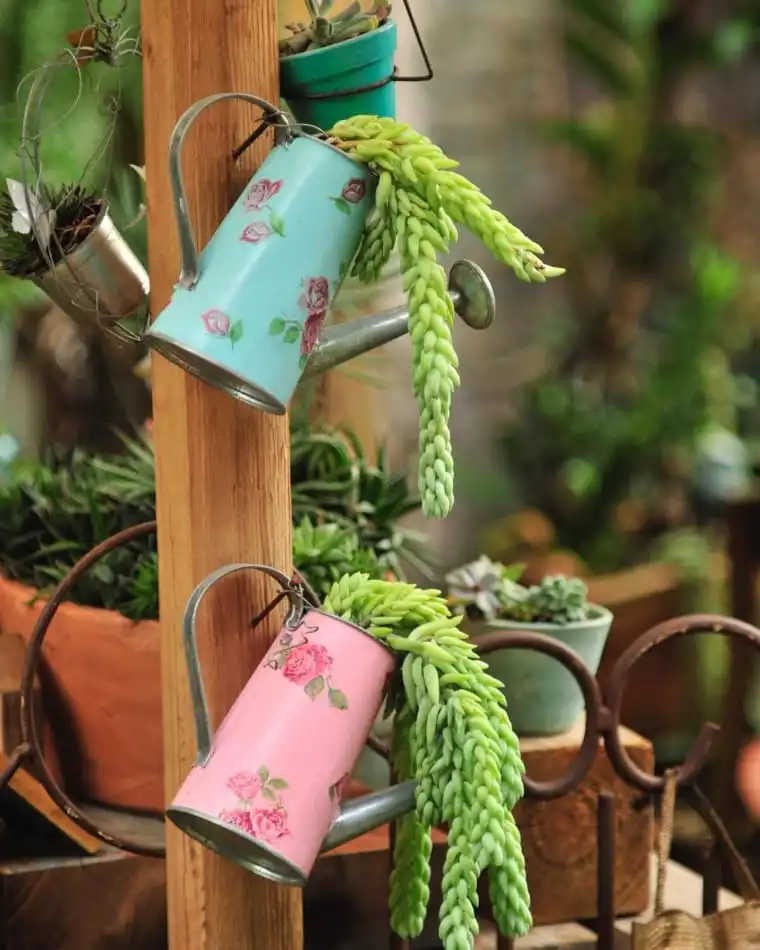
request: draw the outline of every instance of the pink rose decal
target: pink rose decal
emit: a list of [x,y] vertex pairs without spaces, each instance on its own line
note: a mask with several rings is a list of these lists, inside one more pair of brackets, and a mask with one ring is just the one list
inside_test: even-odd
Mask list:
[[332,664],[332,659],[324,646],[317,644],[306,643],[291,650],[288,655],[283,670],[283,674],[289,681],[299,685],[305,685],[315,677],[322,675]]
[[274,843],[290,833],[287,824],[287,812],[280,805],[269,809],[265,808],[257,809],[252,816],[253,835],[258,839],[270,844]]
[[262,785],[259,776],[253,773],[245,771],[241,771],[230,777],[227,782],[227,786],[242,800],[251,800],[255,798],[261,790]]
[[325,645],[309,641],[311,636],[319,632],[319,626],[306,626],[303,622],[294,630],[289,632],[285,640],[281,638],[270,649],[265,666],[270,669],[282,673],[289,682],[303,689],[304,693],[313,701],[326,692],[327,703],[332,707],[341,710],[348,709],[348,698],[333,682],[333,659]]
[[222,810],[219,817],[222,821],[250,835],[255,835],[254,828],[251,816],[247,810],[243,809]]
[[342,188],[341,196],[344,200],[352,204],[358,204],[364,197],[366,193],[366,186],[364,180],[357,178],[353,178]]
[[284,184],[283,180],[274,180],[262,178],[252,183],[246,195],[244,202],[245,211],[259,211],[278,193]]
[[242,320],[231,321],[227,314],[220,310],[213,309],[205,312],[201,315],[205,330],[209,335],[228,338],[233,347],[243,336],[243,325]]
[[325,312],[309,314],[305,322],[301,339],[301,355],[306,358],[311,354],[318,341],[320,331],[326,316]]
[[323,276],[306,278],[303,285],[304,289],[297,303],[310,314],[317,314],[325,312],[329,305],[330,292],[328,279]]
[[352,211],[352,206],[358,205],[366,195],[367,191],[367,187],[365,181],[359,178],[351,178],[343,187],[340,196],[331,196],[330,199],[338,210],[345,215],[350,215]]
[[244,229],[239,240],[252,244],[256,244],[260,243],[273,234],[273,230],[267,223],[258,221],[250,224]]
[[219,310],[210,310],[202,314],[201,318],[204,324],[206,332],[212,335],[225,337],[229,333],[231,322],[228,316],[223,312]]

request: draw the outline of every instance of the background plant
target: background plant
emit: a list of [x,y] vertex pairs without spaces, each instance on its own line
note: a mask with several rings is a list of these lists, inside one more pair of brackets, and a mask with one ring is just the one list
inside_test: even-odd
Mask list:
[[700,81],[715,83],[752,51],[757,31],[748,14],[729,4],[705,17],[676,2],[603,3],[598,0],[564,0],[569,17],[565,44],[573,71],[574,115],[545,129],[549,139],[572,155],[581,200],[578,213],[567,217],[567,233],[555,235],[568,271],[566,283],[570,307],[548,331],[548,367],[524,392],[502,441],[504,461],[519,502],[544,512],[555,527],[558,547],[574,549],[594,572],[607,571],[647,559],[654,541],[666,531],[694,521],[690,482],[691,462],[702,431],[715,415],[710,378],[716,352],[733,352],[746,341],[749,320],[743,304],[746,275],[721,245],[715,224],[716,189],[732,145],[711,120],[683,119],[682,92],[696,73]]
[[[0,486],[0,567],[9,576],[42,591],[58,583],[76,561],[94,546],[123,529],[155,518],[155,478],[153,446],[149,438],[125,439],[121,455],[99,455],[77,450],[70,452],[49,452],[40,460],[13,463],[6,483]],[[388,471],[382,452],[376,465],[368,461],[356,439],[334,431],[309,432],[297,426],[292,433],[293,454],[291,467],[294,533],[294,563],[321,597],[342,574],[360,569],[374,577],[402,576],[404,562],[427,568],[419,536],[404,530],[397,521],[420,506],[403,478]],[[103,558],[72,591],[72,599],[81,604],[115,610],[135,620],[155,618],[158,614],[158,567],[154,537],[146,537],[120,548]]]

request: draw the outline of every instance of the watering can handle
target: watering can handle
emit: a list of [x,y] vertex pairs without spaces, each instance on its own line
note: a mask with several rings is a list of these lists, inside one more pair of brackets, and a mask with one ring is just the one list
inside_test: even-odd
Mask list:
[[180,245],[181,261],[181,271],[177,286],[189,289],[193,287],[198,277],[198,254],[196,241],[189,213],[181,165],[182,149],[187,134],[192,124],[205,109],[222,101],[233,99],[245,101],[261,108],[263,112],[262,121],[269,122],[276,127],[276,143],[280,144],[287,139],[290,127],[288,120],[284,113],[266,100],[251,94],[231,92],[216,94],[200,100],[187,109],[179,119],[172,133],[169,150],[169,172]]
[[203,766],[210,756],[213,738],[212,730],[198,652],[196,627],[198,614],[203,598],[218,582],[229,575],[248,570],[260,572],[275,579],[290,602],[290,608],[284,624],[291,628],[297,626],[303,613],[305,601],[311,599],[298,583],[291,581],[285,573],[269,566],[250,563],[236,563],[220,568],[201,581],[191,594],[186,606],[183,618],[183,639],[197,741],[197,764]]

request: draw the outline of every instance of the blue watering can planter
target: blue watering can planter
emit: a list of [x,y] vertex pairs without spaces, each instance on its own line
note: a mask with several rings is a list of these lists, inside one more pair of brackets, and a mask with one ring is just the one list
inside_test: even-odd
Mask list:
[[[404,307],[363,318],[321,331],[327,312],[351,266],[374,201],[376,179],[371,171],[325,141],[308,136],[291,126],[282,112],[264,100],[246,93],[223,93],[198,101],[183,114],[173,132],[169,154],[170,174],[181,250],[181,274],[170,302],[144,334],[144,343],[188,372],[249,405],[281,415],[301,378],[325,371],[403,335],[408,330],[408,312]],[[240,99],[261,107],[265,121],[276,128],[276,145],[199,256],[189,215],[181,167],[182,144],[192,124],[205,108],[227,99]],[[451,268],[449,284],[456,311],[471,328],[485,329],[493,322],[495,310],[494,292],[484,272],[470,261],[459,261]]]

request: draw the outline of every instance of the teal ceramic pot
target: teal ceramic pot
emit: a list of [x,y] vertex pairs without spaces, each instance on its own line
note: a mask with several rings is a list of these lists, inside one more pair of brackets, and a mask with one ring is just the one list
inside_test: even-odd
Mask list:
[[[492,675],[503,683],[512,725],[519,736],[551,736],[566,732],[576,723],[584,709],[584,701],[580,688],[572,674],[556,660],[537,651],[518,649],[510,649],[496,652],[485,657]],[[494,631],[528,631],[551,636],[576,652],[593,674],[597,673],[613,618],[612,613],[604,607],[594,607],[594,616],[586,621],[563,626],[547,623],[526,624],[502,621],[487,622],[470,627],[470,634],[482,636]]]
[[336,122],[357,115],[376,115],[380,117],[396,118],[395,82],[391,81],[373,89],[335,98],[315,99],[303,98],[302,94],[339,93],[372,85],[387,79],[393,74],[397,37],[396,24],[391,21],[376,30],[334,45],[283,58],[280,62],[281,93],[298,123],[314,125],[324,130],[330,129]]

